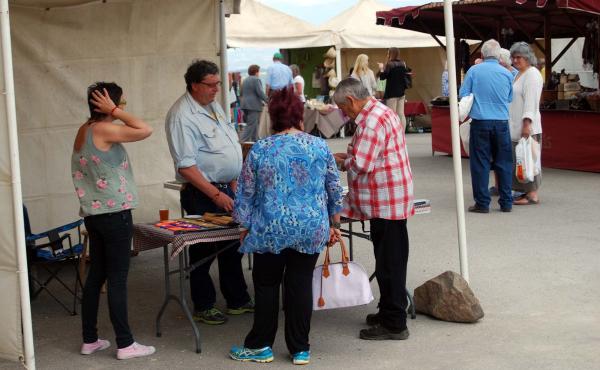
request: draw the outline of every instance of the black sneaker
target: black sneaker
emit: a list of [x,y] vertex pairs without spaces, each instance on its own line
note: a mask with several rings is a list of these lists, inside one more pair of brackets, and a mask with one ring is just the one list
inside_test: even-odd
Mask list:
[[408,339],[409,333],[408,328],[400,331],[392,331],[380,325],[376,325],[366,329],[361,330],[359,334],[360,339],[367,340],[404,340]]
[[469,207],[468,210],[469,212],[478,213],[489,213],[489,208],[483,208],[476,204],[474,205]]
[[366,317],[366,324],[370,326],[374,326],[380,324],[380,318],[379,313],[374,313],[376,314],[368,314]]
[[227,310],[227,314],[230,315],[241,315],[245,313],[253,313],[255,309],[254,302],[255,301],[251,300],[249,302],[242,306],[237,308],[228,308]]

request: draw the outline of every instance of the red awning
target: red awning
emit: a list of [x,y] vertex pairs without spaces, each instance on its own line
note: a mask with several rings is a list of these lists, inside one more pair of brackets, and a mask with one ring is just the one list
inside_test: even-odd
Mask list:
[[[499,39],[509,34],[514,39],[531,41],[536,38],[544,38],[544,20],[548,16],[551,26],[550,31],[552,38],[570,38],[584,35],[586,27],[600,15],[600,0],[463,0],[452,3],[453,7],[456,37],[481,40],[491,38]],[[443,12],[443,2],[435,2],[420,6],[412,6],[377,12],[377,24],[403,28],[442,36],[445,34]]]

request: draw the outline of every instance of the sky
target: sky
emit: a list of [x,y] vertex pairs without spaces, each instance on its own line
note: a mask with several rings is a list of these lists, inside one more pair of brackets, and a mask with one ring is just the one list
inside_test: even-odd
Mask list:
[[[268,6],[301,19],[316,26],[320,25],[356,4],[359,0],[257,0]],[[275,44],[273,48],[265,49],[253,49],[241,48],[228,50],[229,71],[245,71],[250,64],[258,64],[263,70],[272,63],[272,54],[278,50]],[[431,0],[378,0],[383,4],[395,8],[410,5],[417,5],[431,2]]]

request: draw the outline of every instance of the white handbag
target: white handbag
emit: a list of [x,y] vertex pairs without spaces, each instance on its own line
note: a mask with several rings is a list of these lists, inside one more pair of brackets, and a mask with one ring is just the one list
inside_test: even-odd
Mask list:
[[362,266],[349,260],[344,242],[340,239],[340,244],[342,255],[341,262],[334,263],[330,263],[329,250],[335,243],[327,246],[324,263],[318,266],[314,269],[312,286],[313,290],[313,309],[318,310],[348,307],[368,304],[374,299],[373,297],[368,275]]

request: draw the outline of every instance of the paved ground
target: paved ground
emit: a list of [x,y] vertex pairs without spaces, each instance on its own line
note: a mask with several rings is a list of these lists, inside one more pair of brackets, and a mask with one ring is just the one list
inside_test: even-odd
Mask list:
[[[499,212],[497,203],[489,215],[467,214],[467,225],[471,286],[484,308],[485,318],[476,324],[457,324],[438,321],[421,315],[408,323],[411,334],[410,340],[399,342],[368,342],[357,339],[366,314],[375,310],[376,302],[368,306],[315,313],[311,322],[312,368],[327,369],[482,369],[600,369],[600,174],[545,169],[540,205],[517,207],[509,214]],[[251,316],[233,317],[228,324],[220,327],[201,326],[203,341],[203,354],[195,354],[190,328],[174,305],[167,311],[162,338],[155,338],[153,324],[162,292],[162,251],[150,251],[132,259],[130,278],[130,322],[137,340],[157,347],[158,352],[153,357],[120,362],[115,359],[113,350],[85,357],[77,353],[80,342],[80,318],[65,315],[51,300],[41,297],[33,303],[33,311],[37,364],[39,369],[193,369],[291,368],[281,330],[274,347],[275,362],[269,365],[240,364],[226,358],[230,345],[241,343],[251,324]],[[447,270],[459,271],[452,159],[445,156],[431,156],[431,138],[429,134],[408,135],[408,141],[417,197],[431,199],[432,214],[416,216],[409,221],[411,251],[407,284],[412,288]],[[370,271],[374,266],[370,243],[358,240],[354,257]],[[112,340],[113,335],[104,301],[101,308],[100,333]],[[471,203],[470,180],[467,161],[463,159],[464,189],[467,206]],[[339,139],[328,141],[335,152],[343,150],[347,141]],[[0,361],[0,369],[14,369],[20,366]]]

